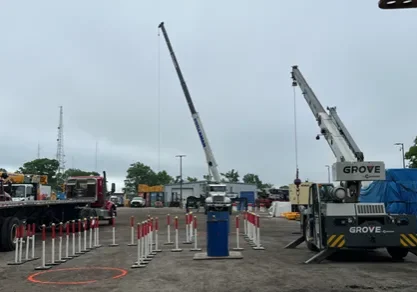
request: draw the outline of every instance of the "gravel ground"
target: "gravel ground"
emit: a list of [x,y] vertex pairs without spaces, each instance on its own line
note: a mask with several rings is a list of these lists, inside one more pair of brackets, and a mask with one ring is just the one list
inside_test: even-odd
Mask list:
[[[47,282],[61,282],[61,284],[43,284],[30,282],[27,277],[37,272],[33,269],[40,264],[40,260],[29,262],[19,266],[6,265],[15,258],[13,252],[0,254],[1,285],[0,291],[15,292],[32,291],[34,292],[57,288],[63,291],[87,291],[92,289],[103,290],[107,292],[116,291],[179,291],[183,292],[192,291],[198,292],[209,291],[221,292],[226,291],[300,291],[332,291],[336,292],[351,291],[414,291],[417,283],[414,274],[417,270],[417,257],[409,255],[403,263],[394,263],[384,251],[367,254],[353,254],[345,252],[332,261],[326,261],[320,264],[305,265],[301,263],[312,255],[303,244],[295,250],[286,250],[282,247],[298,236],[291,233],[298,230],[298,223],[276,218],[263,217],[261,221],[262,229],[261,233],[262,243],[266,249],[262,251],[253,250],[241,236],[243,259],[199,261],[192,260],[195,253],[189,250],[192,246],[183,244],[184,239],[184,214],[178,209],[140,209],[120,208],[117,220],[117,247],[107,247],[111,240],[111,228],[103,221],[100,230],[100,241],[103,246],[53,268],[47,273],[36,276],[35,280]],[[133,215],[140,220],[145,219],[148,214],[160,217],[160,246],[163,251],[157,254],[147,267],[142,269],[130,269],[136,257],[136,247],[127,246],[130,240],[129,218]],[[178,215],[180,219],[180,247],[184,250],[178,253],[170,252],[171,246],[162,245],[166,240],[165,216],[169,211],[173,216]],[[205,215],[197,214],[199,221],[201,246],[205,251]],[[236,243],[234,230],[231,228],[230,247],[235,247]],[[47,248],[47,263],[50,259],[50,245],[48,241]],[[67,282],[82,282],[92,281],[88,283],[75,285]],[[40,241],[38,241],[36,253],[40,256]]]

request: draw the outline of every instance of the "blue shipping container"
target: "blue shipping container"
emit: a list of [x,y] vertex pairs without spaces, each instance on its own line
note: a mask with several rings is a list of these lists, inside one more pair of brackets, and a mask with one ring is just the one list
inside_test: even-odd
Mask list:
[[[241,192],[240,193],[240,198],[247,198],[248,205],[249,204],[255,204],[255,192],[251,191],[243,191]],[[242,202],[237,206],[239,211],[244,210],[244,206]]]
[[229,246],[228,248],[229,240],[229,212],[208,212],[207,217],[207,256],[214,257],[224,257],[229,256]]

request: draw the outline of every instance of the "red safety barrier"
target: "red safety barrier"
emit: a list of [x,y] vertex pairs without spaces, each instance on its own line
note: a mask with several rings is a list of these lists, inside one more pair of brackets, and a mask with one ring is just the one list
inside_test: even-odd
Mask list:
[[135,217],[133,216],[130,217],[131,237],[131,242],[127,245],[130,246],[136,246],[135,241],[134,243],[134,239],[135,235],[134,237],[135,221]]
[[141,268],[146,267],[145,262],[143,262],[142,247],[142,236],[143,228],[141,223],[137,223],[137,262],[136,262],[130,267],[133,268]]
[[70,257],[69,252],[69,245],[70,229],[70,223],[68,220],[65,225],[66,232],[66,236],[65,251],[65,257],[62,259],[67,260],[69,260],[73,257]]
[[236,247],[232,249],[236,251],[238,251],[242,250],[244,249],[240,247],[240,241],[239,243],[240,235],[240,218],[237,214],[235,221],[236,229]]
[[179,244],[178,240],[179,242],[178,225],[178,217],[176,216],[174,220],[175,232],[175,248],[170,250],[173,252],[180,252],[183,250],[179,248]]
[[51,268],[51,266],[47,266],[46,263],[46,250],[45,252],[46,244],[46,226],[44,225],[42,225],[42,245],[41,262],[41,266],[36,267],[35,270],[47,270]]
[[157,216],[155,219],[154,225],[155,241],[155,249],[152,251],[157,252],[162,252],[161,248],[160,250],[159,247],[159,220]]
[[198,247],[198,239],[197,222],[197,218],[195,215],[193,218],[192,224],[192,228],[194,232],[194,247],[189,251],[200,251],[203,249],[199,248]]
[[115,220],[115,216],[113,216],[112,219],[112,244],[108,245],[111,247],[115,247],[119,245],[116,242],[116,231]]
[[174,243],[171,240],[171,218],[170,214],[167,214],[166,220],[167,224],[167,242],[163,243],[166,245],[171,245]]

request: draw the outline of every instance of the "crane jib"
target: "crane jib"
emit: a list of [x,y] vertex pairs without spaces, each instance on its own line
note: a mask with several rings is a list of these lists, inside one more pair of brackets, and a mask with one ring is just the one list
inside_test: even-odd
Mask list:
[[203,147],[206,148],[206,144],[203,133],[202,132],[201,128],[198,121],[197,117],[196,117],[194,118],[193,118],[198,134]]

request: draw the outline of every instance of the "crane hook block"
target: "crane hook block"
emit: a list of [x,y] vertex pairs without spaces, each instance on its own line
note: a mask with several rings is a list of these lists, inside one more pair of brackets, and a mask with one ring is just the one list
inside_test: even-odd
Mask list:
[[297,177],[294,181],[294,183],[297,187],[301,185],[300,184],[303,182],[298,178]]

